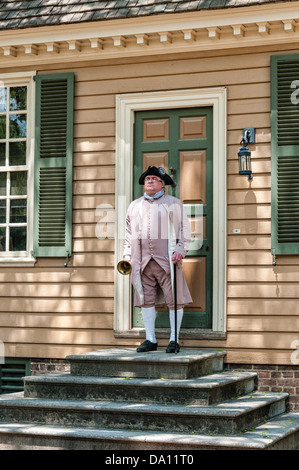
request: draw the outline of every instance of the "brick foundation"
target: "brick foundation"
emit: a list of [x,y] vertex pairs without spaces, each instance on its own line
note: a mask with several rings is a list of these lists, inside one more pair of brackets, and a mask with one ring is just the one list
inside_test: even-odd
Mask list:
[[288,405],[288,411],[299,411],[299,367],[295,365],[264,365],[230,364],[225,364],[224,367],[228,369],[252,371],[258,373],[257,388],[259,391],[280,392],[285,392],[289,394]]
[[31,359],[31,375],[38,375],[46,373],[61,372],[69,372],[70,368],[70,366],[68,362],[62,359],[41,359],[37,358],[39,359]]

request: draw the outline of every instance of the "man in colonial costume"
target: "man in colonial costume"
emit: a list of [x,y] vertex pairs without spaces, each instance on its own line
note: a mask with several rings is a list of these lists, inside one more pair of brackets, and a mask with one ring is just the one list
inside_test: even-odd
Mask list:
[[[172,185],[173,181],[163,168],[153,167],[148,168],[140,177],[139,184],[144,185],[145,192],[143,196],[132,202],[128,209],[126,219],[126,232],[124,252],[124,258],[132,263],[131,281],[135,289],[134,305],[141,307],[146,333],[146,341],[138,348],[137,352],[155,351],[157,347],[157,342],[155,334],[156,306],[164,303],[168,306],[171,330],[169,344],[165,352],[173,353],[179,350],[179,333],[183,315],[184,304],[193,302],[182,269],[182,258],[186,255],[191,236],[190,224],[184,210],[183,205],[178,198],[165,194],[165,185]],[[177,294],[177,336],[175,339],[175,314],[174,287],[173,282],[174,264],[176,264]]]

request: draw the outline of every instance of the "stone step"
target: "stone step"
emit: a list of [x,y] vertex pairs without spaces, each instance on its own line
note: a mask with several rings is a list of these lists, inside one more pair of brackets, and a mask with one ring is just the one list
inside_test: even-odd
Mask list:
[[149,378],[186,379],[210,374],[216,372],[223,370],[223,360],[226,351],[195,350],[182,350],[177,354],[166,354],[164,350],[158,350],[154,352],[144,353],[136,353],[136,350],[131,348],[113,348],[115,349],[102,350],[76,355],[67,356],[66,358],[70,363],[71,375],[102,377],[130,377]]
[[[9,424],[0,424],[0,450],[63,450],[144,451],[158,451],[169,450],[190,451],[191,459],[201,458],[201,454],[191,454],[192,451],[201,450],[286,450],[299,449],[299,413],[285,413],[244,432],[228,436],[212,434],[158,432],[129,430],[107,429],[99,428],[67,427],[21,423]],[[128,454],[139,459],[138,464],[157,464],[157,453],[139,454]],[[109,452],[110,458],[122,458],[118,454]],[[131,462],[126,460],[122,463],[127,465]],[[183,463],[174,460],[169,463]],[[119,460],[113,463],[119,464],[123,462]]]
[[59,400],[118,401],[124,402],[181,404],[198,405],[210,405],[237,396],[253,392],[257,374],[252,372],[230,371],[221,372],[202,377],[181,380],[175,379],[153,379],[109,377],[89,377],[55,373],[24,378],[24,397],[29,398],[43,398]]
[[288,395],[284,393],[280,394],[256,392],[246,396],[225,401],[212,406],[154,404],[119,402],[69,401],[24,398],[18,394],[12,394],[0,397],[0,422],[5,423],[24,423],[66,426],[73,426],[102,427],[111,429],[148,430],[146,431],[217,433],[232,434],[251,427],[285,411],[285,401]]

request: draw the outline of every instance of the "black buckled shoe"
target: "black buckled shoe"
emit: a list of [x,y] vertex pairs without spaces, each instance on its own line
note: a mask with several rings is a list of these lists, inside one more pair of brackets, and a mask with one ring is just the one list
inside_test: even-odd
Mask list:
[[178,352],[180,351],[180,347],[179,344],[174,341],[170,341],[166,349],[166,353],[173,353]]
[[157,343],[153,343],[148,340],[146,340],[138,347],[136,351],[139,352],[145,352],[156,351],[157,349]]

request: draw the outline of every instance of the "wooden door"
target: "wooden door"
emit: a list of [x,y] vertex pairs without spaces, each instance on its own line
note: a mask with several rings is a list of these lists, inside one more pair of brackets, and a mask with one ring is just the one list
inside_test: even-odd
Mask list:
[[[208,329],[212,327],[212,286],[213,248],[212,244],[213,236],[213,183],[212,108],[188,108],[182,109],[136,112],[134,130],[134,199],[143,195],[143,187],[138,184],[140,174],[150,166],[164,167],[176,183],[175,187],[166,186],[168,194],[180,198],[185,206],[191,224],[192,234],[192,239],[188,253],[183,262],[183,269],[194,303],[185,306],[182,328],[201,328]],[[168,313],[165,306],[158,309],[156,327],[169,327]],[[134,309],[133,316],[133,326],[143,326],[140,309]]]

